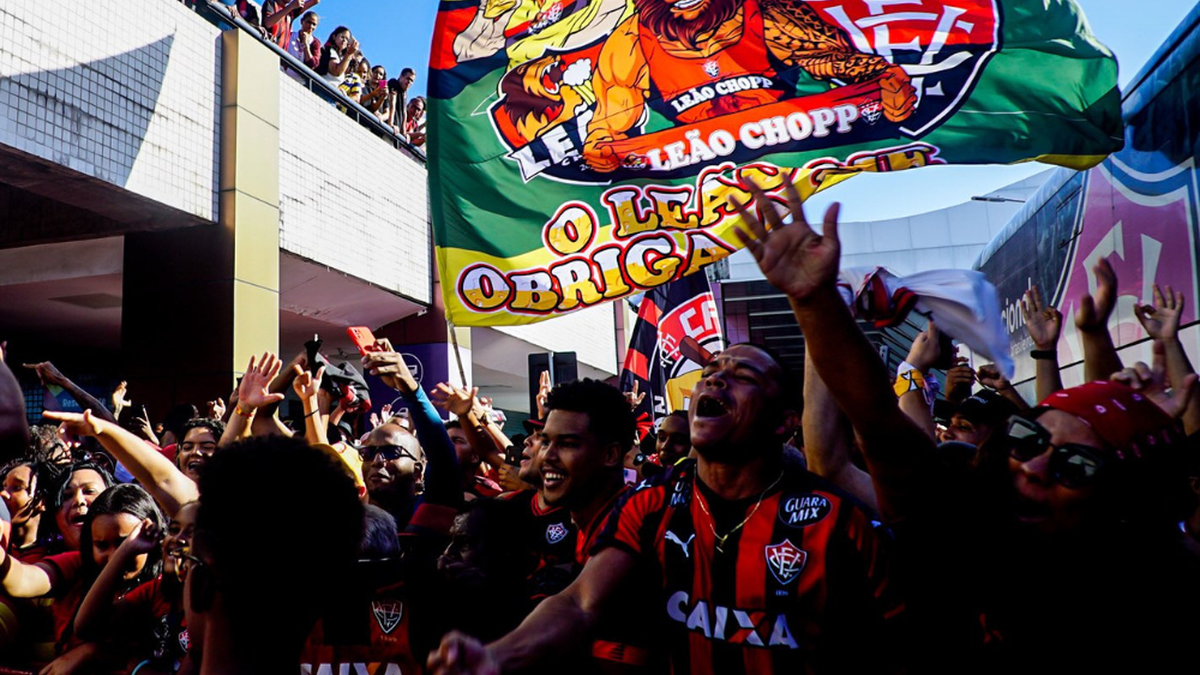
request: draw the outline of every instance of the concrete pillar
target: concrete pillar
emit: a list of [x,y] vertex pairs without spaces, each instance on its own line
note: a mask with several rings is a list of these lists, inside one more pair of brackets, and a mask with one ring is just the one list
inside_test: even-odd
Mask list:
[[[202,405],[205,400],[228,394],[252,354],[278,350],[279,315],[279,58],[252,36],[235,29],[222,34],[222,54],[219,223],[162,232],[135,233],[126,236],[122,338],[123,371],[144,400],[186,402]],[[152,416],[161,416],[166,410],[151,410]]]

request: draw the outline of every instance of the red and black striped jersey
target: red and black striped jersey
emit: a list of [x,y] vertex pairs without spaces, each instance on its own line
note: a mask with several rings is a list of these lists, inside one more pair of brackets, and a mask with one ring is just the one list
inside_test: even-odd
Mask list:
[[695,460],[679,463],[670,473],[646,483],[622,499],[607,522],[594,550],[617,547],[650,564],[661,578],[660,613],[665,614],[665,641],[674,673],[709,675],[740,672],[771,673],[882,672],[896,662],[895,629],[903,607],[889,575],[885,543],[864,511],[852,499],[818,477],[798,467],[786,466],[778,483],[760,498],[732,502],[720,499],[697,479]]
[[575,577],[573,566],[578,532],[567,510],[557,507],[542,507],[534,489],[500,495],[500,498],[521,505],[517,510],[514,527],[519,534],[521,545],[535,558],[530,563],[527,583],[531,600],[538,601],[563,590]]

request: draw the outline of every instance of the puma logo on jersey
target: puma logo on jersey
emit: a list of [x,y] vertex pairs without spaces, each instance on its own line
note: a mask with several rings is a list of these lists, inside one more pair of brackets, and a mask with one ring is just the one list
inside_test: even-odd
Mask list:
[[686,542],[681,540],[676,534],[668,530],[665,535],[665,540],[679,545],[686,557],[690,558],[690,552],[689,548],[692,541],[695,537],[694,533],[688,538]]
[[792,634],[785,614],[772,614],[759,610],[745,610],[709,604],[701,600],[692,604],[688,592],[678,590],[667,600],[667,613],[672,620],[684,624],[688,630],[700,633],[710,639],[762,647],[784,646],[790,649],[799,649],[798,644]]

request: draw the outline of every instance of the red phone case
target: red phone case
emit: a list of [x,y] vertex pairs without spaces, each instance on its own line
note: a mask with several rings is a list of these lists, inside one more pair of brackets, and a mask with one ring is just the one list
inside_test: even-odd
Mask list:
[[377,346],[375,337],[369,328],[361,326],[347,328],[347,333],[358,349],[361,355],[366,356],[368,352],[379,351]]

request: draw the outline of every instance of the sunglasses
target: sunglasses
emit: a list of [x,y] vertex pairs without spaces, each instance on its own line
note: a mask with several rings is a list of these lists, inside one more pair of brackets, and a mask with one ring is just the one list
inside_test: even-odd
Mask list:
[[1048,446],[1053,450],[1050,459],[1050,472],[1055,481],[1067,488],[1078,489],[1091,483],[1105,464],[1104,451],[1091,446],[1072,443],[1052,445],[1050,432],[1033,420],[1016,417],[1010,421],[1007,433],[1011,456],[1018,461],[1027,462],[1043,454]]
[[359,449],[359,453],[364,462],[372,462],[377,456],[381,456],[386,461],[391,461],[402,458],[409,458],[420,466],[420,460],[410,452],[402,447],[394,445],[386,445],[382,446],[365,446]]

